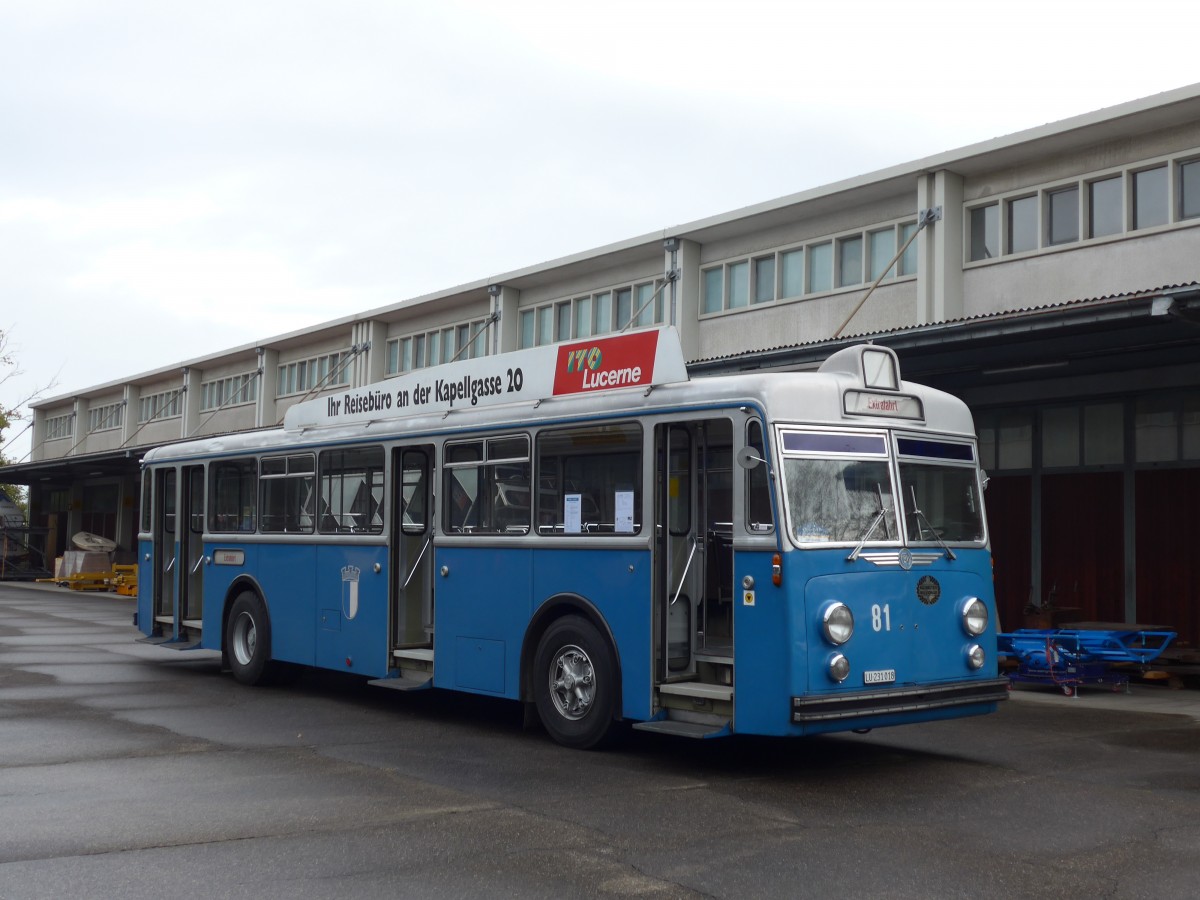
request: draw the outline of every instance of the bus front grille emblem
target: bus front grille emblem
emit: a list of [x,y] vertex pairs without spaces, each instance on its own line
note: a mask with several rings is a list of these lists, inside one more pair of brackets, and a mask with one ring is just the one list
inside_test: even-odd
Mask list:
[[936,603],[940,597],[941,591],[940,585],[936,578],[932,576],[926,575],[919,580],[916,589],[916,593],[919,600],[925,605],[932,605]]

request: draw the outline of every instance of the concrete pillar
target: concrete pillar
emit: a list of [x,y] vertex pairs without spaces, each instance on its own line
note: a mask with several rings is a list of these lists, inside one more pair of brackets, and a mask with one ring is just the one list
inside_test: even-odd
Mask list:
[[941,219],[933,222],[921,230],[917,238],[918,267],[916,323],[926,324],[960,318],[964,311],[963,286],[963,184],[961,176],[947,170],[941,170],[922,176],[918,183],[918,209],[941,208]]
[[668,239],[664,244],[664,271],[670,271],[673,266],[680,273],[676,281],[664,288],[666,324],[675,326],[678,330],[685,360],[695,360],[699,355],[699,310],[701,277],[700,268],[701,244],[683,239]]
[[197,369],[187,367],[182,370],[182,391],[180,399],[182,410],[181,437],[186,438],[195,434],[199,427],[200,417],[201,392],[200,388],[203,372]]
[[73,415],[73,425],[71,441],[71,448],[68,455],[78,455],[87,453],[88,423],[88,417],[89,401],[85,398],[76,398],[74,402]]
[[491,313],[499,313],[499,318],[490,328],[491,334],[487,344],[489,355],[516,351],[520,345],[520,318],[518,310],[520,295],[520,290],[504,285],[493,285],[488,288],[491,301]]
[[261,372],[258,381],[258,389],[256,407],[256,426],[262,428],[274,427],[278,423],[277,402],[279,351],[269,348],[259,348],[259,365]]
[[138,416],[141,389],[139,385],[128,384],[124,386],[123,393],[124,408],[122,430],[122,446],[129,446],[136,445],[135,435],[139,427]]

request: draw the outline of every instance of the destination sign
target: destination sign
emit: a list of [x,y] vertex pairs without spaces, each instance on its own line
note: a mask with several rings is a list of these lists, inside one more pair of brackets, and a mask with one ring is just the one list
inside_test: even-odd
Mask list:
[[677,331],[670,327],[651,330],[553,345],[463,361],[418,370],[373,385],[336,392],[292,406],[285,414],[284,426],[290,430],[338,424],[348,424],[565,396],[688,381]]
[[849,390],[844,393],[844,409],[847,414],[856,415],[863,415],[920,420],[924,420],[922,401],[917,397],[909,395],[853,390]]

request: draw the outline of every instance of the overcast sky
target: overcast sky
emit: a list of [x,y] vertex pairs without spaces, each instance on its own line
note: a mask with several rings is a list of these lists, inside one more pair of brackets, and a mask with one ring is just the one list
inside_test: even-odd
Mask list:
[[[548,2],[449,0],[204,0],[0,0],[0,323],[25,372],[0,386],[5,405],[50,384],[49,397],[558,257],[1195,82],[1195,63],[1167,37],[1193,31],[1200,16],[1190,4],[1147,0],[1117,12],[1091,2],[851,2]],[[5,435],[4,455],[20,462],[31,446],[19,424]]]

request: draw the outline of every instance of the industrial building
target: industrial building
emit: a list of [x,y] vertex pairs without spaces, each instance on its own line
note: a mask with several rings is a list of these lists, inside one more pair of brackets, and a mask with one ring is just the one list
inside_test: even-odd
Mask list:
[[1195,511],[1200,505],[1200,85],[1193,85],[506,273],[37,402],[31,460],[5,469],[6,479],[30,485],[31,521],[49,559],[62,552],[75,531],[95,532],[131,552],[136,544],[140,457],[151,447],[198,436],[277,427],[292,404],[465,356],[486,355],[635,327],[676,326],[692,376],[754,369],[807,370],[847,344],[871,340],[898,352],[905,378],[955,393],[972,407],[989,481],[987,496],[999,610],[1004,627],[1018,627],[1028,606],[1053,606],[1060,621],[1134,622],[1170,626],[1195,647],[1200,640],[1200,528]]

